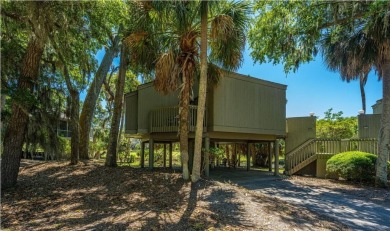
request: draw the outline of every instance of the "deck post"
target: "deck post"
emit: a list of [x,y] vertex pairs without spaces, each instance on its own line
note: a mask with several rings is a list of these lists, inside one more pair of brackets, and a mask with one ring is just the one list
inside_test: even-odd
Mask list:
[[151,137],[149,140],[149,168],[152,169],[153,169],[154,161],[154,141]]
[[209,164],[210,166],[209,159],[209,152],[210,142],[210,138],[208,137],[203,138],[205,139],[205,153],[204,151],[205,159],[205,176],[208,177],[209,177]]
[[279,175],[279,140],[277,140],[279,139],[275,140],[275,149],[274,147],[275,153],[275,160],[274,163],[275,161],[274,165],[275,163],[274,175],[277,176]]
[[269,155],[268,159],[269,159],[268,163],[269,171],[272,172],[272,153],[273,151],[271,145],[272,145],[274,146],[272,142],[269,142],[268,145],[268,151]]
[[170,142],[169,145],[169,168],[172,168],[172,142]]
[[141,150],[140,163],[140,167],[143,168],[144,168],[144,163],[145,147],[145,142],[142,142],[141,140]]
[[250,148],[250,144],[248,141],[247,146],[247,171],[251,170],[250,169],[250,159],[251,155]]
[[163,167],[166,168],[166,143],[162,144],[164,145],[163,148]]

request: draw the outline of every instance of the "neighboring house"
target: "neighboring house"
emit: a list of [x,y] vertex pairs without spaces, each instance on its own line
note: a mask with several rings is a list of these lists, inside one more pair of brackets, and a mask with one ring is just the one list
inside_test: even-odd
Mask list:
[[382,99],[380,99],[372,106],[373,112],[373,114],[360,114],[358,117],[358,134],[359,138],[378,138],[379,136],[379,131],[381,123],[382,107],[383,109],[382,103]]
[[382,114],[383,105],[382,104],[382,99],[379,100],[378,99],[374,105],[372,105],[373,113],[374,114]]
[[61,114],[60,119],[57,126],[57,135],[61,137],[68,138],[72,137],[71,136],[71,131],[69,125],[69,119],[65,114]]
[[[246,143],[249,157],[249,144],[259,142],[276,142],[286,136],[286,90],[287,86],[231,72],[225,72],[217,86],[209,87],[207,92],[206,113],[204,124],[204,146],[206,150],[211,144],[226,143]],[[126,109],[125,122],[125,134],[129,137],[142,139],[141,152],[141,167],[144,167],[144,155],[145,143],[149,143],[149,157],[151,161],[148,167],[153,168],[154,148],[155,143],[169,143],[171,152],[172,142],[178,142],[179,102],[178,91],[166,96],[156,92],[152,82],[138,86],[138,90],[125,94]],[[196,124],[197,100],[198,88],[194,83],[192,102],[190,107],[189,130],[190,153],[193,152],[193,146]],[[247,163],[248,170],[251,163]],[[279,145],[273,145],[278,149]],[[208,173],[208,167],[205,172]]]

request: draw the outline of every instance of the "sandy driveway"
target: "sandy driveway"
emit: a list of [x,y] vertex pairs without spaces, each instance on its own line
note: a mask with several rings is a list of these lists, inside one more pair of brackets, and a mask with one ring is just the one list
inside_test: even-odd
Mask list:
[[[244,171],[216,170],[210,174],[213,179],[225,181],[228,180],[248,189],[255,190],[268,195],[273,196],[290,203],[300,205],[318,213],[334,218],[355,230],[390,230],[390,205],[389,201],[374,201],[361,196],[352,194],[347,190],[339,190],[336,186],[335,188],[323,187],[320,185],[304,185],[295,183],[294,181],[278,178],[267,172],[252,171],[248,172]],[[388,193],[384,189],[383,192]]]

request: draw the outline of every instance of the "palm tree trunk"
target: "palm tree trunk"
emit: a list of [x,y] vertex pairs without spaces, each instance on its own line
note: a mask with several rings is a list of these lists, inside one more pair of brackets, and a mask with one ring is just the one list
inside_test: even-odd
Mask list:
[[[23,144],[28,122],[28,115],[30,108],[21,108],[20,102],[12,101],[12,114],[6,131],[4,137],[4,149],[1,162],[1,185],[3,189],[10,187],[16,184],[20,165],[20,158],[22,151]],[[38,78],[39,69],[44,47],[44,42],[39,37],[32,36],[28,44],[26,53],[24,57],[23,64],[18,82],[17,89],[18,92],[27,92],[32,93],[34,89],[34,84]]]
[[182,161],[183,173],[183,179],[188,180],[189,178],[189,174],[188,163],[189,159],[188,146],[189,148],[188,141],[188,121],[189,109],[190,87],[190,81],[186,75],[184,70],[183,72],[183,86],[181,90],[179,114],[180,114],[180,149]]
[[114,40],[112,46],[107,50],[99,67],[96,73],[93,81],[89,89],[86,97],[84,103],[80,117],[80,136],[79,155],[80,159],[89,159],[88,153],[89,147],[89,134],[91,129],[91,125],[96,105],[104,79],[105,79],[109,70],[111,64],[118,51],[120,38],[118,34]]
[[120,121],[122,113],[123,103],[123,98],[125,81],[127,64],[125,48],[122,44],[120,59],[119,73],[116,85],[116,91],[114,101],[114,106],[112,119],[109,137],[109,140],[105,165],[112,167],[117,167],[117,152],[118,136],[120,125]]
[[201,163],[201,154],[203,131],[203,123],[205,112],[206,97],[207,81],[207,26],[208,6],[207,1],[202,1],[201,6],[201,44],[200,55],[201,69],[199,85],[198,103],[197,116],[195,138],[195,144],[194,153],[193,164],[192,177],[191,175],[192,182],[196,182],[200,179]]
[[366,103],[365,88],[364,90],[365,84],[365,79],[367,79],[368,73],[363,73],[365,74],[361,74],[360,79],[360,88],[362,104],[362,109],[364,112],[365,115],[366,113]]
[[381,125],[379,137],[379,150],[378,157],[376,165],[376,182],[378,186],[387,186],[387,174],[388,176],[387,168],[387,164],[389,160],[390,148],[390,41],[388,41],[384,56],[384,61],[381,68],[383,80],[383,101],[382,99],[383,107],[381,122]]

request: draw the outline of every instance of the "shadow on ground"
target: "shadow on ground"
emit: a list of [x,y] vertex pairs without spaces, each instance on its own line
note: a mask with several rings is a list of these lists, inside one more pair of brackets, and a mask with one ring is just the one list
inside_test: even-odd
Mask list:
[[131,229],[154,230],[202,230],[210,227],[233,226],[247,227],[241,219],[244,209],[242,204],[233,200],[236,192],[215,187],[212,182],[202,181],[196,184],[191,184],[182,180],[180,174],[160,169],[151,171],[126,167],[110,168],[95,164],[73,166],[69,166],[65,163],[53,163],[33,165],[22,168],[19,178],[18,185],[14,188],[2,191],[2,229],[23,230],[57,230],[61,229],[82,230],[122,230]]
[[[255,192],[259,192],[283,200],[279,205],[271,204],[267,205],[270,211],[280,211],[280,218],[288,223],[297,222],[308,226],[317,220],[330,220],[335,219],[352,228],[358,230],[387,230],[390,226],[390,207],[388,203],[380,203],[353,195],[351,190],[340,189],[327,187],[321,187],[312,185],[308,186],[294,184],[289,181],[284,179],[286,177],[274,177],[270,172],[250,171],[244,172],[219,169],[214,175],[214,179],[224,182],[231,182],[238,185]],[[302,219],[300,220],[290,212],[287,203],[305,207],[314,212],[314,219],[310,221]]]

